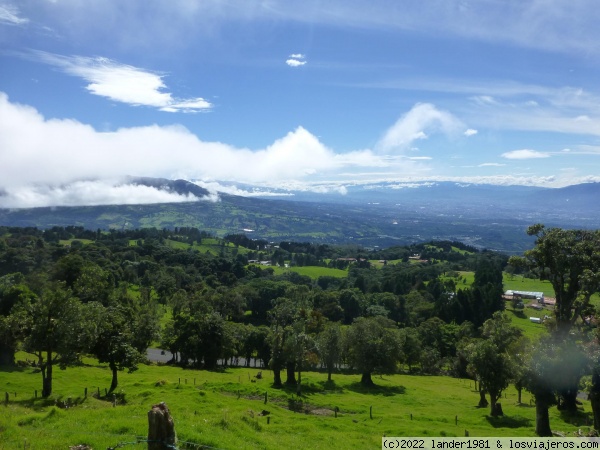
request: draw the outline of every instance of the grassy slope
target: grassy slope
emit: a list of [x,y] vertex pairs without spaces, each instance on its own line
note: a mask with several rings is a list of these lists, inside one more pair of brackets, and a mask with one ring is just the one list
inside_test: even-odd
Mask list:
[[343,278],[347,277],[348,273],[346,270],[325,267],[313,266],[305,266],[301,267],[295,266],[287,268],[278,267],[274,266],[268,266],[273,269],[275,274],[278,275],[282,274],[288,271],[292,271],[302,275],[308,276],[313,279],[317,279],[322,276],[329,276],[339,278]]
[[[155,366],[143,366],[134,374],[120,373],[120,390],[126,394],[127,403],[113,408],[109,402],[92,398],[83,399],[84,388],[88,386],[90,395],[99,387],[103,390],[110,382],[109,370],[88,360],[89,366],[56,371],[54,400],[70,397],[77,405],[65,410],[52,406],[53,401],[33,400],[33,391],[40,388],[41,376],[28,368],[16,371],[0,371],[0,386],[11,393],[11,401],[0,416],[0,449],[21,449],[26,438],[32,449],[53,449],[86,443],[97,449],[133,441],[147,432],[146,414],[152,404],[165,401],[172,412],[180,441],[199,443],[222,449],[329,448],[334,444],[346,448],[379,448],[382,436],[463,436],[466,429],[473,436],[532,436],[536,410],[529,406],[529,394],[524,393],[523,405],[516,405],[516,392],[511,387],[502,401],[505,417],[497,419],[488,418],[488,409],[477,409],[478,394],[472,390],[471,381],[441,377],[428,377],[401,375],[374,377],[377,387],[368,391],[358,385],[359,375],[334,375],[334,383],[327,386],[325,374],[311,372],[303,374],[305,408],[316,410],[311,414],[293,412],[288,407],[295,397],[292,391],[271,389],[272,374],[264,370],[265,379],[249,382],[258,369],[229,369],[220,373]],[[586,402],[584,413],[567,424],[554,408],[551,412],[552,429],[570,432],[587,423],[591,409]],[[265,417],[257,415],[264,409],[270,411],[270,425]],[[334,418],[332,409],[337,406],[340,411],[338,418]],[[268,405],[263,404],[265,390],[269,396]],[[368,414],[373,406],[373,420]]]

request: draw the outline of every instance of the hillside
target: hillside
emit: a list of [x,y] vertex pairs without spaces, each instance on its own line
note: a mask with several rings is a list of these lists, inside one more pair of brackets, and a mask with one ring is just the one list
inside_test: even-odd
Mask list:
[[[600,228],[600,212],[598,204],[599,184],[588,184],[559,189],[490,186],[482,185],[462,186],[455,183],[439,183],[432,186],[398,189],[351,189],[346,196],[296,194],[285,199],[251,198],[221,194],[218,202],[204,201],[168,204],[88,206],[0,210],[0,225],[46,228],[57,226],[77,225],[92,229],[133,229],[143,227],[170,228],[185,226],[199,228],[218,236],[234,233],[245,233],[253,237],[273,241],[288,240],[335,243],[353,243],[371,247],[383,247],[429,241],[433,239],[459,241],[478,247],[518,254],[530,247],[533,241],[524,232],[528,225],[542,221],[550,226]],[[137,179],[140,182],[206,198],[207,191],[183,180]]]

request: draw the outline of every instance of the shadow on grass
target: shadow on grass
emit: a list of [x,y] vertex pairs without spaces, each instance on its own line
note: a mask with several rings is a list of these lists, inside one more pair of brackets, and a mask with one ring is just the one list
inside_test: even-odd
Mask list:
[[530,427],[532,423],[530,419],[518,416],[514,417],[504,416],[494,417],[490,416],[486,416],[486,419],[491,426],[495,428],[515,428]]
[[[311,383],[302,383],[300,391],[301,396],[307,396],[319,393],[322,393],[324,389],[320,382],[315,384]],[[288,394],[296,395],[298,390],[297,385],[291,384],[284,384],[277,389],[279,389],[284,392]]]
[[344,390],[342,388],[337,386],[336,382],[333,380],[329,380],[331,381],[320,381],[316,384],[318,384],[321,386],[324,391],[340,391]]
[[[9,404],[14,404],[29,408],[35,411],[41,411],[53,406],[55,406],[60,409],[67,409],[78,406],[84,403],[88,399],[85,397],[78,397],[74,398],[61,396],[52,396],[48,398],[33,398],[35,397],[16,399],[13,398],[9,400]],[[5,402],[1,403],[5,405]]]
[[520,408],[535,408],[535,404],[525,403],[517,403],[516,406]]
[[22,367],[14,365],[0,365],[0,372],[11,373],[21,373],[30,371],[35,369],[35,367],[30,366]]
[[507,310],[511,312],[512,312],[515,317],[522,319],[526,319],[527,317],[523,311],[519,310]]
[[405,394],[406,390],[405,386],[382,386],[374,384],[370,386],[366,386],[359,382],[355,382],[347,386],[347,389],[354,392],[363,394],[388,396]]
[[593,424],[593,418],[592,413],[587,413],[583,411],[579,410],[575,412],[566,411],[562,410],[560,413],[561,418],[564,422],[577,427],[582,426],[588,426]]

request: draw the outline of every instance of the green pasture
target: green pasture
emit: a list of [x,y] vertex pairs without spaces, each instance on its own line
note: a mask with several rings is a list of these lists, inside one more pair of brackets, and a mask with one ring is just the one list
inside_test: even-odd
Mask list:
[[543,292],[545,297],[554,297],[555,295],[554,289],[549,281],[536,279],[526,278],[520,275],[516,275],[512,276],[504,272],[503,277],[504,290],[513,290],[530,291]]
[[346,270],[325,267],[315,266],[294,266],[287,268],[275,266],[268,266],[273,269],[276,275],[280,275],[290,271],[298,273],[298,274],[308,276],[313,279],[317,279],[322,276],[329,276],[339,278],[343,278],[347,277],[348,273]]
[[[297,397],[294,389],[273,389],[271,371],[262,370],[263,379],[256,379],[258,368],[227,369],[220,372],[189,370],[165,366],[142,366],[135,373],[120,372],[119,399],[116,407],[112,407],[112,396],[105,397],[104,390],[110,383],[110,371],[92,360],[86,360],[86,366],[55,371],[54,395],[46,400],[35,398],[34,391],[41,388],[41,375],[31,368],[8,369],[0,370],[0,383],[3,392],[9,392],[9,402],[0,406],[0,449],[21,449],[25,443],[32,449],[60,449],[84,443],[99,450],[135,441],[147,434],[147,412],[152,405],[164,401],[174,417],[181,449],[185,442],[223,449],[332,448],[380,448],[382,436],[464,436],[466,430],[472,436],[534,436],[535,408],[530,405],[530,394],[523,392],[523,404],[517,404],[517,393],[511,386],[502,401],[505,417],[490,418],[488,408],[477,408],[478,396],[471,381],[446,377],[399,375],[373,377],[377,387],[366,389],[358,383],[361,376],[334,374],[332,383],[327,383],[325,373],[303,372],[303,396]],[[587,429],[592,408],[584,401],[583,410],[574,417],[561,416],[555,408],[551,410],[551,429],[571,434],[579,428]],[[62,401],[71,405],[66,409],[54,405]],[[101,398],[95,398],[99,389]],[[87,386],[88,396],[83,396]]]
[[90,244],[94,242],[93,240],[87,239],[70,239],[66,240],[59,240],[59,244],[63,246],[69,246],[71,245],[73,241],[78,241],[85,245],[86,244]]
[[[228,254],[236,251],[241,254],[247,254],[250,250],[241,246],[236,247],[233,243],[227,242],[222,243],[219,239],[211,238],[203,238],[201,244],[194,243],[192,246],[188,243],[182,242],[176,240],[166,239],[165,244],[171,248],[179,250],[185,250],[192,249],[204,253],[208,252],[214,255],[219,255],[223,249]],[[129,244],[133,246],[137,245],[137,240],[130,240]]]
[[544,318],[545,315],[552,317],[552,307],[545,307],[541,310],[537,310],[526,306],[523,310],[513,310],[510,302],[506,302],[506,315],[511,318],[512,324],[520,328],[525,336],[531,341],[533,342],[543,335],[547,333],[546,326],[542,323],[535,323],[530,320],[531,317]]

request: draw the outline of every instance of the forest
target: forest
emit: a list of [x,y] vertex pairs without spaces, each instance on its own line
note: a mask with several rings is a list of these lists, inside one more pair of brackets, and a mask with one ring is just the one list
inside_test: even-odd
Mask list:
[[[38,370],[42,398],[52,397],[54,370],[80,366],[84,355],[109,366],[111,376],[109,393],[117,391],[121,371],[134,371],[145,362],[148,348],[160,348],[174,355],[169,364],[214,372],[228,366],[257,364],[272,371],[272,387],[293,387],[299,399],[303,394],[303,374],[314,371],[325,371],[328,381],[340,373],[355,374],[362,386],[376,386],[375,374],[443,375],[475,381],[481,408],[489,408],[489,417],[503,416],[501,397],[509,386],[526,391],[535,398],[537,435],[552,436],[548,411],[553,405],[565,412],[578,413],[578,392],[587,390],[593,410],[593,429],[600,430],[600,342],[595,319],[600,277],[600,232],[551,228],[535,224],[527,232],[536,238],[535,247],[519,257],[474,248],[459,242],[439,241],[382,249],[297,242],[268,242],[237,234],[218,238],[195,228],[94,231],[74,226],[44,229],[0,226],[0,370],[19,364]],[[503,271],[548,280],[555,290],[556,306],[543,339],[531,340],[511,321],[505,310],[519,307],[503,298]],[[321,268],[323,275],[310,278],[292,269],[309,266]],[[345,277],[328,275],[327,269],[344,270]],[[473,282],[467,282],[464,272],[474,272]]]

